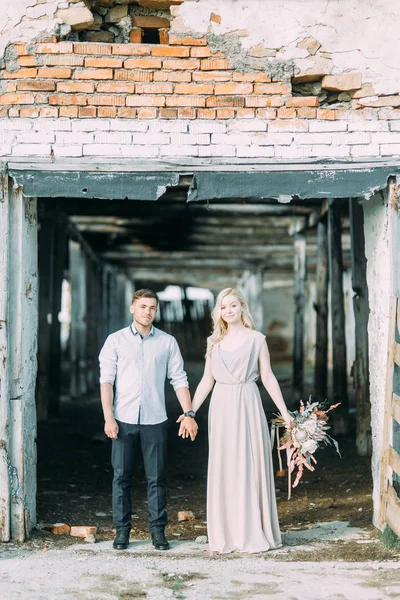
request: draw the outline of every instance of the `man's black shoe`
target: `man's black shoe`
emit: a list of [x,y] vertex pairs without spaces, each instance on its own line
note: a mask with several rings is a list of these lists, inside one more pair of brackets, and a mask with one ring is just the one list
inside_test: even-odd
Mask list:
[[171,547],[170,546],[165,536],[164,531],[160,530],[159,530],[152,532],[152,543],[155,549],[160,550],[167,550]]
[[113,548],[119,550],[123,550],[128,548],[129,542],[129,534],[130,534],[129,530],[119,530],[121,531],[117,531],[116,536],[113,543]]

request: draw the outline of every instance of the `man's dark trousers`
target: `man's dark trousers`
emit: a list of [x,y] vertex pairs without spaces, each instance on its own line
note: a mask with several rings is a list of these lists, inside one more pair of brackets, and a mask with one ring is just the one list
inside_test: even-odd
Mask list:
[[119,429],[118,438],[112,440],[112,464],[114,471],[112,495],[113,519],[116,531],[131,530],[131,489],[134,466],[141,448],[147,483],[147,495],[150,532],[164,528],[167,523],[165,482],[165,470],[167,439],[167,421],[154,425],[130,424],[117,421]]

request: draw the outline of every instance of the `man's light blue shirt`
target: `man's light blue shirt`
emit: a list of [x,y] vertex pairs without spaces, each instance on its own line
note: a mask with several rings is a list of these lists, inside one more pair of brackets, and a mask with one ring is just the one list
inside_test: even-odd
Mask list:
[[188,382],[181,353],[174,337],[154,327],[150,331],[149,335],[143,338],[133,325],[131,325],[108,336],[102,348],[99,356],[100,368],[100,383],[108,383],[115,385],[113,410],[116,419],[123,422],[133,424],[159,424],[167,419],[164,390],[166,376],[175,390],[188,386]]

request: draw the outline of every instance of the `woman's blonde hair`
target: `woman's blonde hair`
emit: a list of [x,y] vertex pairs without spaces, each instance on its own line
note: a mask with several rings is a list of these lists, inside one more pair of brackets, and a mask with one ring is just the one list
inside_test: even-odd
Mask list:
[[210,356],[214,345],[221,341],[227,333],[228,326],[221,316],[221,308],[223,299],[229,295],[235,296],[241,305],[242,309],[242,321],[245,327],[251,329],[255,329],[254,322],[249,312],[247,303],[243,296],[235,288],[225,288],[218,294],[214,308],[211,314],[213,323],[213,330],[211,335],[207,341],[207,351],[206,356]]

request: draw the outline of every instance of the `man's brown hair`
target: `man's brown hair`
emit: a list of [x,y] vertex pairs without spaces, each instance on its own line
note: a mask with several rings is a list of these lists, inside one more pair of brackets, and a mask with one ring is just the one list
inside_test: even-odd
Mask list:
[[134,294],[132,298],[132,304],[137,300],[140,298],[151,298],[155,299],[158,304],[158,298],[156,293],[152,290],[148,288],[142,288],[144,289],[137,290]]

